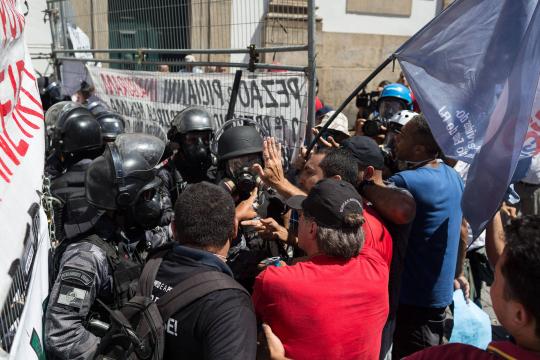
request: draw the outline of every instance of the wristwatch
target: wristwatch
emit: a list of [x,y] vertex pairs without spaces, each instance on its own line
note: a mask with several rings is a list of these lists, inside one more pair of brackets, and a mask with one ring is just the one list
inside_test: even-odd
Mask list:
[[368,186],[374,185],[375,184],[373,180],[363,180],[358,186],[358,191],[361,195],[363,193],[364,189]]

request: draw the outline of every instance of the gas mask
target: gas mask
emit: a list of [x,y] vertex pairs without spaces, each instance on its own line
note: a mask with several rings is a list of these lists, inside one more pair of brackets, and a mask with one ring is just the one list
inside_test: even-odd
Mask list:
[[184,135],[180,143],[183,156],[179,157],[175,156],[175,164],[178,169],[183,169],[187,168],[195,171],[199,171],[204,174],[208,169],[212,163],[212,157],[209,144],[210,142],[211,132],[205,132],[194,132]]
[[130,207],[126,210],[126,228],[137,228],[145,230],[150,230],[160,225],[162,210],[161,197],[157,187],[143,191],[139,196],[135,204]]
[[260,154],[249,154],[237,158],[229,159],[226,166],[226,172],[234,184],[235,189],[238,193],[241,199],[244,199],[248,197],[253,189],[257,186],[260,180],[252,169],[254,164],[262,164],[261,158]]

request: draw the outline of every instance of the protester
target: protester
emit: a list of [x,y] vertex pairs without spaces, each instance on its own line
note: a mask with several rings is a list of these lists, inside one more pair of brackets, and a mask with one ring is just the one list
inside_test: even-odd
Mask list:
[[513,340],[492,342],[485,351],[466,344],[450,344],[430,348],[407,357],[407,359],[509,359],[540,359],[540,353],[540,291],[540,287],[532,285],[540,283],[540,216],[532,215],[516,221],[508,229],[507,241],[502,254],[496,263],[495,270],[495,279],[491,289],[491,298],[493,305],[493,309],[502,326],[509,332]]
[[388,271],[391,259],[391,238],[364,241],[362,226],[363,221],[362,199],[351,184],[340,180],[326,179],[316,184],[307,196],[296,196],[289,199],[286,204],[302,213],[299,222],[299,245],[309,256],[308,260],[292,266],[268,267],[256,280],[253,299],[258,317],[270,326],[284,344],[287,357],[295,359],[338,359],[378,358],[380,344],[380,335],[388,314],[388,295],[387,291]]
[[361,135],[370,136],[380,144],[384,141],[386,131],[387,131],[388,122],[392,117],[396,113],[403,110],[412,110],[412,103],[411,92],[405,85],[394,83],[385,86],[381,93],[377,103],[377,112],[372,114],[368,119],[361,118],[356,121],[355,128],[355,135]]
[[416,202],[416,215],[413,222],[408,244],[404,267],[394,340],[393,357],[400,358],[427,347],[442,344],[446,307],[452,302],[453,284],[455,274],[462,216],[460,205],[463,188],[463,184],[457,172],[438,159],[440,152],[425,118],[420,115],[415,117],[406,124],[396,139],[396,155],[404,170],[391,177],[389,181],[400,187],[407,189],[413,196]]
[[95,95],[95,87],[91,84],[83,80],[81,83],[80,87],[74,95],[74,101],[86,106],[91,104],[95,102],[103,103],[101,99]]
[[[287,198],[294,195],[300,195],[308,193],[317,182],[324,178],[333,177],[347,181],[352,184],[358,185],[358,167],[356,158],[347,150],[331,148],[320,148],[317,152],[313,153],[305,165],[298,180],[300,189],[285,178],[281,164],[280,150],[274,139],[270,138],[264,142],[265,169],[258,168],[260,178],[269,186],[273,187],[282,197]],[[367,236],[380,239],[388,234],[380,216],[386,217],[391,223],[402,224],[410,222],[414,216],[414,201],[411,196],[398,189],[376,185],[370,193],[370,205],[378,204],[374,206],[366,206],[364,230]],[[261,232],[275,234],[282,241],[295,241],[283,226],[277,226],[274,222],[263,220],[246,222],[247,225],[254,226]],[[374,155],[381,158],[380,150]],[[377,214],[378,209],[382,209],[381,214]],[[393,204],[387,210],[389,204]]]
[[[187,64],[182,72],[193,73],[204,73],[204,68],[203,68],[199,66],[195,66],[191,64]],[[189,54],[184,57],[184,61],[188,63],[196,62],[196,59],[194,55]]]
[[208,293],[173,314],[170,319],[164,319],[166,326],[164,359],[255,359],[256,347],[256,319],[249,293],[233,280],[232,270],[224,263],[232,240],[236,237],[235,208],[231,196],[223,189],[206,181],[188,186],[187,190],[180,195],[175,206],[175,219],[174,224],[176,243],[166,252],[154,282],[153,293],[154,301],[164,296],[176,286],[182,286],[183,282],[195,278],[202,273],[206,275],[217,272],[225,277],[222,284],[215,285]]
[[343,143],[343,148],[352,153],[358,165],[358,187],[365,202],[374,199],[371,205],[383,218],[395,220],[385,222],[385,226],[390,232],[393,242],[392,260],[389,279],[389,316],[383,331],[380,358],[383,359],[390,355],[391,347],[395,328],[397,307],[399,303],[399,296],[401,285],[401,275],[403,270],[409,235],[416,210],[416,206],[411,194],[406,189],[399,189],[383,181],[382,172],[384,161],[382,153],[374,140],[365,136],[355,136]]
[[372,113],[377,111],[377,103],[380,95],[385,86],[386,86],[392,83],[387,80],[381,80],[376,89],[368,93],[364,89],[361,93],[357,95],[356,100],[356,104],[358,111],[356,119],[369,119]]
[[[339,144],[344,140],[350,137],[348,129],[348,119],[343,113],[339,113],[326,130],[325,129],[322,135],[321,134],[321,139]],[[336,111],[329,111],[323,115],[321,120],[319,124],[315,126],[314,134],[316,135],[320,132],[322,128],[329,120]]]

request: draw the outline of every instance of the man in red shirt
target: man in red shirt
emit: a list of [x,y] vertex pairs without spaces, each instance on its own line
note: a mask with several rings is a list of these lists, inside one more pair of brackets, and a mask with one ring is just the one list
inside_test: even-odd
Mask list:
[[535,359],[540,359],[540,286],[540,222],[540,216],[526,216],[521,220],[514,223],[510,229],[505,247],[495,266],[495,279],[491,289],[491,297],[494,311],[503,327],[512,335],[514,342],[506,341],[492,342],[485,351],[465,344],[451,344],[429,348],[413,354],[405,359],[411,360],[434,359],[440,360],[469,359],[489,360],[504,359],[518,359],[522,360]]
[[[256,313],[261,320],[269,325],[284,344],[286,356],[295,360],[308,359],[378,359],[382,330],[388,315],[388,276],[392,250],[392,242],[390,236],[363,238],[362,224],[371,214],[362,211],[362,199],[352,185],[344,181],[332,179],[324,179],[317,183],[311,190],[308,196],[293,196],[286,203],[300,212],[298,235],[298,244],[307,254],[310,259],[292,266],[270,267],[258,276],[255,283],[253,297]],[[373,229],[375,233],[386,232],[380,229]]]

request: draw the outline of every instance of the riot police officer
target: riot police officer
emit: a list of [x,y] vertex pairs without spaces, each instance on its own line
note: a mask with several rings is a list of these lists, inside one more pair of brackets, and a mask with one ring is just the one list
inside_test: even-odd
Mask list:
[[125,121],[123,117],[119,114],[113,111],[102,107],[98,105],[93,107],[96,103],[92,103],[88,108],[94,115],[100,126],[102,133],[104,143],[114,142],[117,136],[125,132]]
[[102,152],[102,143],[100,126],[93,116],[85,109],[71,102],[54,104],[46,114],[46,121],[50,121],[51,117],[57,116],[57,120],[54,126],[48,129],[51,134],[52,141],[51,145],[55,150],[48,163],[48,173],[54,176],[50,187],[52,196],[57,200],[53,202],[54,209],[55,229],[56,240],[61,241],[66,237],[70,238],[88,230],[92,227],[99,215],[99,211],[87,204],[85,196],[85,172],[92,160]]
[[210,147],[214,132],[210,115],[207,111],[199,107],[190,107],[177,114],[173,120],[167,136],[172,146],[176,148],[172,157],[165,161],[159,172],[159,176],[163,181],[164,186],[168,191],[173,204],[178,196],[188,184],[204,181],[214,182],[215,178],[213,164],[213,156],[211,152]]
[[58,111],[56,120],[53,127],[48,129],[51,134],[50,141],[49,139],[52,153],[47,158],[45,171],[53,180],[65,172],[74,165],[85,159],[93,159],[102,153],[103,147],[102,136],[99,124],[96,120],[92,113],[85,108],[73,102],[69,102],[62,107],[59,112],[57,108],[52,108],[48,111],[52,111],[51,118]]
[[157,192],[161,181],[156,175],[155,167],[161,158],[165,145],[159,138],[143,134],[122,134],[112,143],[108,144],[105,152],[91,163],[86,174],[86,198],[91,205],[106,211],[93,228],[75,239],[62,242],[55,250],[53,265],[54,280],[45,317],[45,345],[49,358],[72,359],[91,359],[97,354],[104,353],[114,338],[110,333],[98,334],[98,328],[91,325],[97,322],[112,324],[105,307],[118,310],[133,295],[132,288],[139,277],[145,250],[145,230],[155,227],[161,217],[161,206]]
[[39,77],[37,80],[40,97],[44,111],[48,111],[50,107],[59,102],[70,100],[70,98],[65,92],[60,83],[49,77]]
[[[228,190],[233,197],[237,206],[247,199],[253,199],[253,207],[256,211],[256,217],[265,218],[271,217],[282,224],[281,216],[285,210],[285,206],[273,189],[264,188],[253,167],[256,164],[263,165],[263,139],[255,126],[242,125],[226,128],[217,140],[218,170],[219,184]],[[250,291],[251,291],[255,278],[259,271],[259,263],[266,258],[275,257],[287,258],[287,250],[279,243],[273,240],[262,239],[254,230],[241,226],[236,241],[232,243],[228,256],[228,264],[235,275],[235,279]]]

